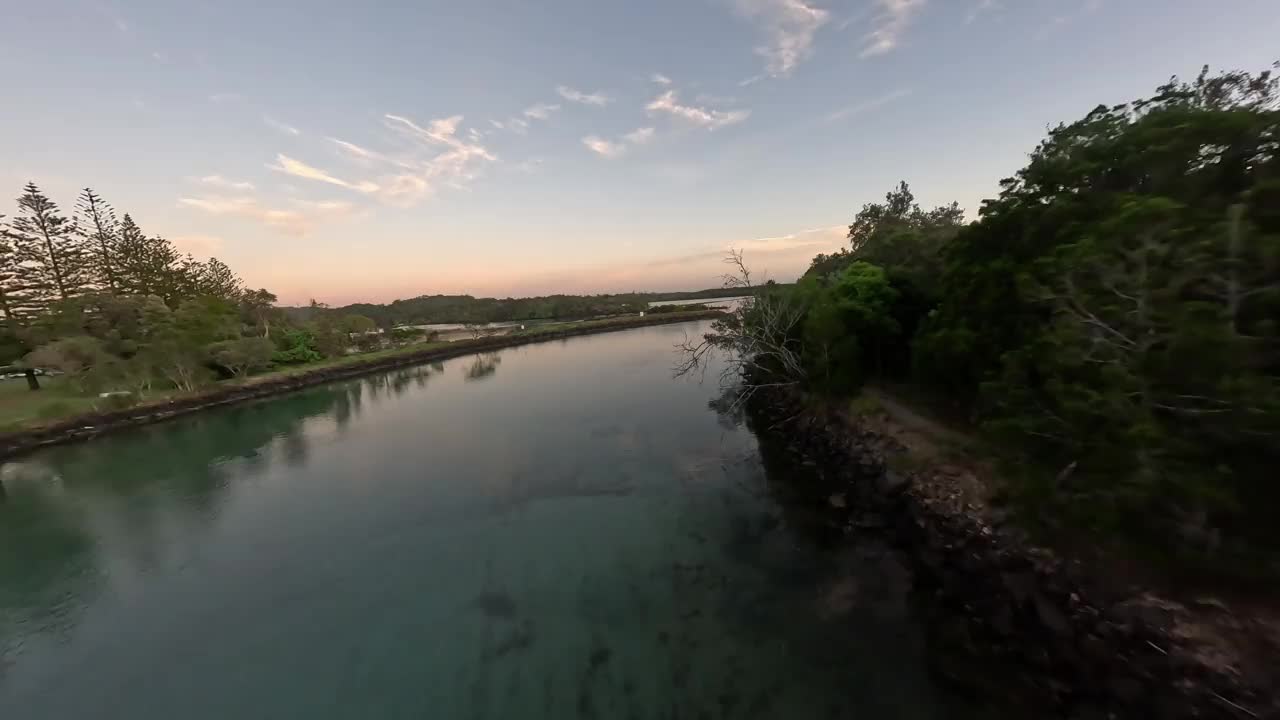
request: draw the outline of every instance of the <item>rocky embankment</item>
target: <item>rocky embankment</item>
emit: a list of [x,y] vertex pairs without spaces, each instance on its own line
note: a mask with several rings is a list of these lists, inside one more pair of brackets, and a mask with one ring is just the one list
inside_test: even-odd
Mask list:
[[1015,717],[1040,718],[1242,719],[1280,717],[1280,638],[1275,625],[1209,598],[1175,602],[1144,589],[1104,590],[1096,569],[1035,544],[1001,512],[983,501],[964,471],[941,463],[920,463],[901,473],[889,469],[892,454],[902,451],[893,438],[837,409],[816,410],[796,395],[777,391],[752,401],[753,424],[771,435],[793,460],[818,469],[833,519],[849,534],[870,531],[886,533],[913,564],[922,613],[927,617],[933,668],[944,680],[985,702],[995,700]]

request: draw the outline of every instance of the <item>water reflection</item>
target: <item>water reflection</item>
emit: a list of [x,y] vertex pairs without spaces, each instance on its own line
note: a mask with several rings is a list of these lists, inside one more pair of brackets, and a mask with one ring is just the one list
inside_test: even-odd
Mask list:
[[497,367],[501,362],[501,354],[497,352],[478,354],[474,359],[465,369],[465,378],[469,381],[481,380],[491,377],[496,373]]
[[900,568],[882,547],[832,552],[808,498],[791,495],[805,471],[759,444],[737,416],[709,412],[713,388],[670,380],[672,328],[649,328],[515,349],[493,354],[396,371],[42,453],[2,470],[9,496],[0,512],[0,716],[31,718],[310,717],[557,718],[946,717],[945,703],[926,677],[917,627],[907,613]]
[[271,462],[271,447],[278,446],[281,461],[295,466],[306,463],[309,439],[304,427],[307,420],[331,414],[343,425],[359,414],[360,385],[315,389],[273,401],[207,413],[184,420],[44,452],[31,458],[0,464],[0,482],[6,502],[0,503],[0,657],[9,658],[20,649],[14,645],[18,631],[53,623],[60,633],[70,629],[82,608],[113,581],[120,583],[163,568],[169,559],[164,550],[174,532],[189,535],[215,519],[219,501],[234,477],[261,473]]

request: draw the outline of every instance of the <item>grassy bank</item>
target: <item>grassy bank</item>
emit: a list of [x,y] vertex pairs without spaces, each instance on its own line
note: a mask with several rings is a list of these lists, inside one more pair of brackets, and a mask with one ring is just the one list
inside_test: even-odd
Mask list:
[[129,408],[112,408],[107,400],[81,394],[62,377],[42,378],[42,391],[29,392],[24,381],[8,380],[0,386],[0,459],[37,446],[92,436],[119,427],[153,422],[208,407],[224,405],[286,392],[313,385],[415,364],[561,338],[718,317],[720,312],[703,310],[684,313],[620,317],[578,322],[542,325],[506,335],[448,342],[424,343],[399,348],[342,357],[263,373],[240,380],[228,380],[208,385],[194,392],[160,391],[149,393],[141,402]]

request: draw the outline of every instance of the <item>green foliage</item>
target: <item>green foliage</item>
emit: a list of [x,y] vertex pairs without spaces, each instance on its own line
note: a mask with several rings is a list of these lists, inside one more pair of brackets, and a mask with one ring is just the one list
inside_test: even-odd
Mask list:
[[95,390],[105,385],[117,371],[118,359],[106,351],[97,339],[86,336],[72,336],[53,341],[38,348],[26,358],[27,365],[34,367],[58,370],[66,375],[80,390]]
[[869,376],[883,371],[884,351],[901,331],[901,327],[891,313],[899,293],[891,286],[884,269],[866,262],[856,261],[823,283],[811,278],[802,282],[795,290],[809,310],[802,324],[802,353],[810,382],[814,387],[830,392],[850,392],[860,386]]
[[245,337],[216,342],[208,346],[207,350],[211,360],[218,368],[234,377],[242,377],[249,373],[270,367],[276,348],[269,339],[258,337]]
[[277,350],[272,354],[271,359],[273,363],[283,365],[292,365],[316,362],[325,357],[318,351],[315,335],[308,329],[294,328],[279,335],[276,344]]
[[1001,196],[984,204],[980,221],[961,231],[947,247],[939,284],[941,301],[918,335],[913,354],[920,377],[968,401],[989,430],[1054,469],[1071,465],[1070,479],[1040,495],[1063,508],[1089,507],[1095,518],[1157,540],[1174,537],[1203,549],[1219,545],[1218,535],[1280,545],[1266,509],[1280,499],[1272,471],[1280,457],[1280,176],[1280,87],[1270,74],[1227,73],[1212,77],[1206,71],[1189,84],[1173,80],[1148,99],[1096,110],[1076,123],[1056,127],[1034,152],[1028,166],[1003,184]]

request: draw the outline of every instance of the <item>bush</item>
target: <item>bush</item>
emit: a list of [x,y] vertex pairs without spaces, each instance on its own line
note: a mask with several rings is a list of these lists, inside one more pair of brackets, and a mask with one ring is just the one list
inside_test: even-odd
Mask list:
[[304,329],[292,329],[278,336],[277,349],[271,356],[271,361],[276,364],[285,365],[293,365],[311,363],[324,359],[317,349],[315,336],[309,331]]
[[269,339],[258,337],[249,337],[215,343],[208,347],[211,360],[218,368],[234,377],[241,377],[251,372],[269,367],[274,357],[274,346]]

